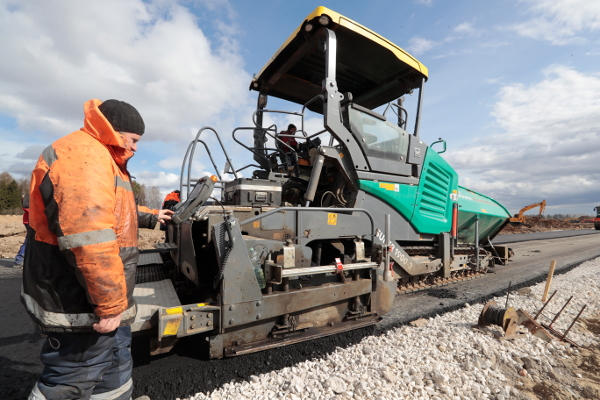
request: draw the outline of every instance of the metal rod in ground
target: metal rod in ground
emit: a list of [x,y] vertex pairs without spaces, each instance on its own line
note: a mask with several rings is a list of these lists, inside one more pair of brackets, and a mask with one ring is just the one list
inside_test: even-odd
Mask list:
[[552,321],[549,325],[549,327],[552,327],[553,323],[557,320],[560,315],[572,299],[573,297],[572,295],[563,306],[559,312],[557,313]]
[[533,319],[535,322],[539,316],[545,308],[551,301],[554,296],[557,292],[557,290],[555,290],[548,300],[548,301],[544,303],[544,304],[538,312]]
[[542,298],[542,302],[545,302],[547,298],[548,292],[550,288],[555,268],[556,264],[556,260],[552,260],[551,263],[546,282],[546,284]]
[[510,292],[512,281],[509,281],[509,284],[507,292],[507,296],[505,306],[505,308],[508,308],[508,305]]
[[564,340],[569,332],[581,315],[587,306],[588,305],[584,305],[576,317],[568,328],[563,334],[562,336],[562,340]]
[[385,239],[383,244],[385,252],[385,258],[384,281],[391,281],[393,277],[390,266],[391,235],[391,214],[385,214]]

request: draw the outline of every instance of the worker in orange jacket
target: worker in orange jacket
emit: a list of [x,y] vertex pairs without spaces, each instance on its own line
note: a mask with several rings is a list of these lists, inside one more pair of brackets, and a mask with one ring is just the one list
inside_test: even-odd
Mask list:
[[162,205],[162,209],[171,209],[181,201],[180,198],[180,190],[175,190],[166,195]]
[[32,174],[30,190],[30,226],[24,260],[22,301],[33,320],[47,337],[40,355],[45,369],[31,392],[30,399],[86,399],[98,397],[104,399],[129,399],[133,389],[131,377],[132,363],[130,351],[132,323],[136,314],[136,305],[132,297],[138,256],[138,227],[154,228],[157,221],[165,222],[173,212],[169,210],[151,210],[145,207],[137,207],[126,162],[134,155],[145,126],[139,112],[130,104],[116,100],[90,100],[84,104],[84,127],[56,141],[43,151]]
[[[175,206],[180,203],[180,190],[176,190],[169,193],[165,198],[162,205],[162,209],[174,210]],[[169,229],[166,223],[160,223],[160,230],[165,231],[165,242],[169,244],[171,237],[170,239]]]

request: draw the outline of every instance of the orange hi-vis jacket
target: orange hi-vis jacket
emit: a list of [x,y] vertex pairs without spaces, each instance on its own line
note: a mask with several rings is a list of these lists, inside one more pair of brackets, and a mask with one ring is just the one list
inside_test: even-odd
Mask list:
[[141,207],[137,208],[126,164],[133,154],[120,133],[115,131],[98,108],[102,101],[90,100],[84,104],[85,119],[84,127],[58,140],[43,151],[32,174],[30,190],[30,229],[24,262],[22,300],[28,312],[42,331],[69,332],[92,331],[92,323],[122,313],[122,326],[130,323],[135,319],[136,307],[132,297],[138,254],[138,227],[155,228],[159,211]]
[[179,191],[175,191],[168,193],[164,200],[162,206],[163,209],[170,209],[181,201]]

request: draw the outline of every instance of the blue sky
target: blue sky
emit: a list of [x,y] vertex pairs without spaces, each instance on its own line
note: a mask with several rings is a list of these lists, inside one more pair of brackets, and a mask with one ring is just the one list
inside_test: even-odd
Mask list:
[[[548,200],[547,213],[590,214],[600,200],[600,1],[554,0],[444,1],[440,0],[295,2],[289,1],[152,0],[58,1],[49,2],[0,0],[0,171],[7,171],[17,178],[29,173],[42,149],[56,139],[82,126],[82,104],[90,98],[116,98],[133,104],[146,120],[147,132],[128,168],[140,183],[159,186],[164,194],[178,186],[181,162],[187,145],[202,126],[212,126],[220,132],[237,169],[251,161],[229,137],[234,126],[249,126],[257,97],[248,88],[252,75],[258,72],[294,29],[315,7],[323,5],[364,25],[409,51],[429,69],[421,131],[422,140],[430,144],[442,136],[448,143],[447,160],[459,171],[461,184],[499,200],[513,213],[530,203]],[[210,162],[201,153],[195,163],[195,173],[212,172]],[[268,107],[301,111],[299,106],[271,100]],[[272,121],[283,127],[290,120],[277,117]],[[318,121],[314,116],[308,122],[317,129]],[[221,167],[225,161],[218,155],[216,164]]]

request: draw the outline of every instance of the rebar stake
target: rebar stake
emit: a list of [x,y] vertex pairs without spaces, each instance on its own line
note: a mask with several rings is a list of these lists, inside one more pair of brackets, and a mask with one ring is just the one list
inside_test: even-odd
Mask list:
[[553,324],[558,318],[564,310],[571,300],[572,300],[573,296],[571,296],[563,306],[560,311],[556,314],[554,318],[548,326],[548,328],[551,328]]
[[548,300],[544,304],[540,310],[538,312],[533,319],[535,322],[539,316],[545,308],[551,301],[554,296],[557,292],[557,290],[555,290]]
[[588,305],[584,305],[578,314],[569,327],[563,334],[562,336],[562,340],[565,340],[567,335],[576,322],[587,306]]

